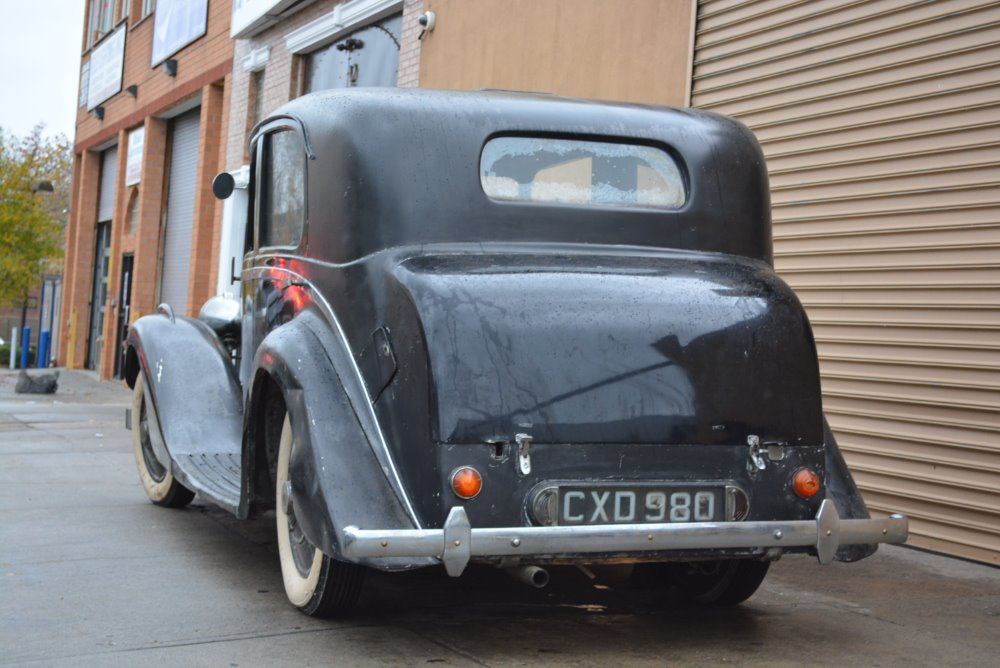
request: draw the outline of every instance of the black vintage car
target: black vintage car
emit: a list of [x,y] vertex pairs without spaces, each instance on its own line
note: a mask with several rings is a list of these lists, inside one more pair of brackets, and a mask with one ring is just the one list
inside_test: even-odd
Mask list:
[[[871,519],[823,416],[816,349],[805,311],[773,269],[769,192],[764,158],[751,132],[730,118],[694,110],[605,103],[517,93],[366,89],[315,94],[293,101],[255,128],[240,303],[211,300],[198,320],[175,315],[167,304],[137,322],[129,334],[125,372],[135,397],[130,417],[140,478],[154,504],[182,507],[197,494],[244,519],[274,510],[284,583],[291,603],[309,614],[345,613],[357,600],[366,569],[398,570],[440,565],[455,577],[472,561],[503,567],[534,585],[545,585],[551,564],[633,564],[698,602],[734,604],[754,593],[772,561],[787,553],[812,553],[823,563],[867,557],[879,542],[904,542],[906,518]],[[217,181],[221,197],[232,189],[225,176]]]

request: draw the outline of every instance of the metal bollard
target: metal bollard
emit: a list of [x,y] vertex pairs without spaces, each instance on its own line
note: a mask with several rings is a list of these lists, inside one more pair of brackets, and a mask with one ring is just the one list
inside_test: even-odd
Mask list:
[[48,362],[51,334],[49,331],[40,331],[36,360],[36,367],[40,369],[44,369],[48,367]]
[[27,369],[29,347],[30,345],[30,337],[31,329],[29,326],[25,326],[22,333],[21,350],[20,364],[19,368],[23,369]]
[[10,348],[10,358],[9,363],[10,369],[16,369],[17,340],[18,332],[18,327],[13,327],[11,331]]

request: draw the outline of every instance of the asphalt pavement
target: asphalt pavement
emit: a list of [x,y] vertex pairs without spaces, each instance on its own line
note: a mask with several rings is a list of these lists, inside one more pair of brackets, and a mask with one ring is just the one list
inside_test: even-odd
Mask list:
[[330,621],[307,618],[288,606],[282,588],[272,521],[240,522],[198,499],[186,510],[167,510],[149,504],[139,484],[123,414],[131,395],[121,384],[100,382],[90,372],[62,371],[58,393],[50,396],[14,394],[14,373],[2,370],[0,384],[0,666],[379,666],[383,665],[564,666],[994,666],[1000,659],[1000,569],[900,547],[885,547],[863,563],[820,566],[809,557],[787,557],[775,564],[760,591],[744,605],[729,609],[684,607],[663,592],[624,587],[603,576],[594,581],[577,569],[553,569],[551,586],[539,591],[515,582],[497,570],[472,567],[461,579],[449,579],[439,570],[370,576],[358,611],[350,619]]

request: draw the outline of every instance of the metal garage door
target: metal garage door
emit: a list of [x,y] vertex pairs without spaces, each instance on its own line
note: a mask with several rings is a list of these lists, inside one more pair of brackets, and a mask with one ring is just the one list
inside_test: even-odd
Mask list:
[[691,105],[731,114],[748,124],[760,137],[767,157],[773,193],[776,263],[780,274],[796,288],[811,316],[820,350],[826,411],[871,506],[879,511],[898,510],[911,515],[912,544],[1000,564],[1000,74],[1000,2],[988,1],[827,0],[821,3],[798,0],[709,0],[699,2]]
[[163,259],[160,287],[160,301],[170,304],[177,315],[186,314],[190,268],[196,184],[200,112],[198,108],[177,117],[173,122]]
[[114,146],[102,152],[98,207],[98,222],[108,222],[112,220],[114,212],[117,177],[118,147]]

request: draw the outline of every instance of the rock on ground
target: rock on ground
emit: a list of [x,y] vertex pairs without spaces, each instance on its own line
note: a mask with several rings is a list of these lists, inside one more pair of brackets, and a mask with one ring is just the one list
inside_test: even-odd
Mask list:
[[15,387],[15,392],[19,394],[53,394],[57,391],[59,372],[43,374],[33,377],[22,369],[18,375]]

